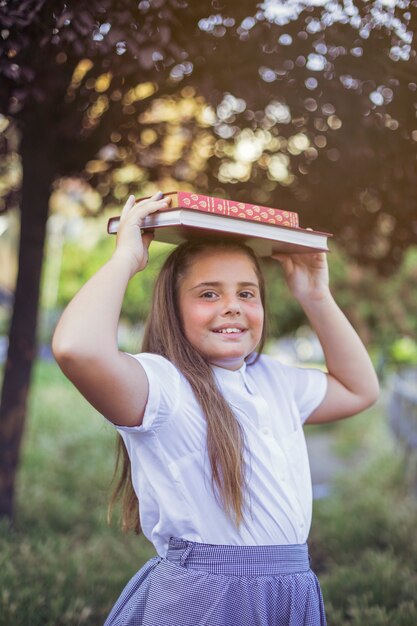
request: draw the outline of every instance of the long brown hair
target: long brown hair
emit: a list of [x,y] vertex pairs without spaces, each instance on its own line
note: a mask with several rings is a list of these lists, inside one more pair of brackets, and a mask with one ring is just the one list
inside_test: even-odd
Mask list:
[[[258,260],[251,248],[238,241],[223,239],[209,240],[205,239],[186,242],[177,247],[166,260],[156,281],[150,312],[145,329],[141,351],[161,355],[173,363],[183,374],[188,381],[203,411],[207,424],[207,448],[211,467],[213,492],[225,511],[237,526],[242,522],[246,481],[243,462],[244,439],[242,430],[232,410],[218,388],[210,365],[188,341],[183,331],[178,302],[178,287],[196,256],[211,249],[243,251],[251,260],[258,278],[262,305],[265,311],[265,284]],[[139,534],[140,526],[138,501],[132,485],[130,462],[123,440],[119,435],[115,477],[121,464],[121,474],[112,494],[109,506],[109,518],[116,499],[122,499],[122,527],[125,531],[134,530]],[[266,327],[265,321],[257,352],[246,357],[247,365],[255,363],[261,352],[265,341]]]

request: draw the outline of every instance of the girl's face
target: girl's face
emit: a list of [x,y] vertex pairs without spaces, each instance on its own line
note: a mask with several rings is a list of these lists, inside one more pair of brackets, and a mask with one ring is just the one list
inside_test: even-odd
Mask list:
[[258,278],[252,261],[243,251],[214,249],[203,251],[195,257],[179,285],[179,307],[185,335],[194,348],[212,364],[232,370],[239,369],[247,356],[255,349],[261,338],[264,320],[264,312],[261,300]]

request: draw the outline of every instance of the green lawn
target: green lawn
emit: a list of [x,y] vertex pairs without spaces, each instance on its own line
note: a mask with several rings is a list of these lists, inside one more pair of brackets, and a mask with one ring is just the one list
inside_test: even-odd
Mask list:
[[111,528],[106,524],[107,502],[114,464],[115,430],[98,415],[76,391],[54,363],[38,363],[35,371],[21,467],[18,483],[17,525],[11,536],[3,527],[0,537],[0,626],[97,625],[102,623],[125,583],[154,552],[152,546],[141,537],[124,535],[117,526],[117,519]]
[[[115,523],[111,528],[106,523],[107,501],[114,463],[115,431],[80,396],[53,363],[37,363],[35,371],[21,467],[18,482],[17,523],[13,533],[0,526],[0,626],[51,626],[100,625],[126,582],[154,551],[142,537],[123,535]],[[416,501],[409,496],[402,457],[393,446],[386,427],[383,409],[378,408],[334,427],[336,450],[346,457],[362,445],[363,454],[360,466],[338,482],[333,497],[315,503],[310,545],[314,567],[322,584],[330,626],[411,626],[417,623],[417,574]]]

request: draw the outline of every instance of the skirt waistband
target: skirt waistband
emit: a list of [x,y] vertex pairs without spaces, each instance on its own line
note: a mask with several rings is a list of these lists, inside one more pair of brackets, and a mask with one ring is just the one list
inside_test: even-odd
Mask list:
[[310,563],[307,544],[251,546],[217,545],[199,543],[171,537],[166,558],[171,563],[190,569],[200,570],[215,574],[225,574],[239,576],[255,576],[285,574],[292,574],[309,571]]

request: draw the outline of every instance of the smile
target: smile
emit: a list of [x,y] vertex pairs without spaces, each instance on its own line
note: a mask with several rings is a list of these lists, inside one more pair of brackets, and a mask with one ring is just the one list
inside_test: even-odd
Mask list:
[[223,334],[243,333],[244,329],[232,328],[223,328],[225,329],[214,330],[213,332]]

